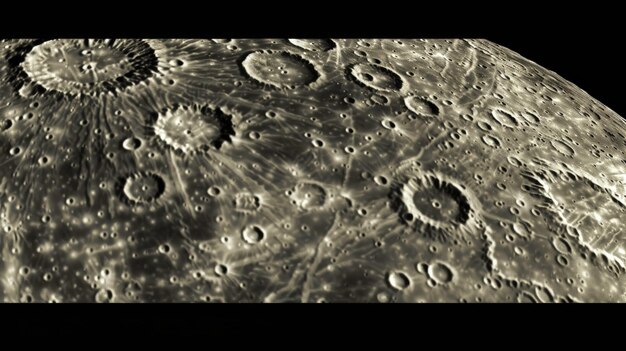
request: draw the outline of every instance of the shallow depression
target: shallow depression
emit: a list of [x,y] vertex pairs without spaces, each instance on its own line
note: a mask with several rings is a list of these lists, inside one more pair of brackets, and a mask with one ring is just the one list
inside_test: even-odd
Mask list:
[[439,107],[434,103],[428,99],[423,97],[411,96],[404,99],[405,104],[410,111],[414,113],[422,116],[435,117],[439,115]]
[[285,51],[280,51],[276,52],[267,50],[268,51],[258,51],[248,54],[243,60],[241,64],[244,73],[256,81],[265,85],[277,88],[295,88],[308,85],[316,81],[320,76],[313,64],[301,56],[296,54]]
[[391,70],[382,66],[370,64],[358,64],[348,67],[349,76],[354,79],[354,81],[365,87],[382,91],[397,91],[401,89],[403,85],[402,79],[398,74]]

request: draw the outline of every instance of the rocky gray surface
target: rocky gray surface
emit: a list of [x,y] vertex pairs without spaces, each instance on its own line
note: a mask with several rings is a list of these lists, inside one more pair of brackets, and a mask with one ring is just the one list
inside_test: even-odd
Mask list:
[[332,40],[328,39],[208,40],[66,40],[5,40],[0,47],[0,217],[1,225],[0,298],[7,302],[161,302],[176,301],[247,302],[438,302],[625,301],[626,124],[622,118],[570,82],[505,48],[484,40]]

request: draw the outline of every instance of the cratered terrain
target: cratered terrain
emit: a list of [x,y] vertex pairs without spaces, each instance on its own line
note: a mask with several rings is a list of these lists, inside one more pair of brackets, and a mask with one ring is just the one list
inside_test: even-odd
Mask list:
[[352,39],[62,40],[3,40],[0,50],[0,300],[7,302],[612,302],[626,301],[626,123],[620,116],[568,81],[509,50],[486,40],[398,40]]

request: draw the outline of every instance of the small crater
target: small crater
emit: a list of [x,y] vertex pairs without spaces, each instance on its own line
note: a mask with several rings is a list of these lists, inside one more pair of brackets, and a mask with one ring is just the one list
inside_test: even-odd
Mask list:
[[15,146],[17,147],[13,147],[9,150],[9,154],[12,156],[16,156],[20,154],[22,150],[20,149],[22,148]]
[[381,176],[379,175],[380,176],[375,176],[373,179],[376,184],[381,185],[383,186],[388,184],[389,181],[388,180],[385,176]]
[[10,119],[5,119],[0,122],[0,132],[3,132],[9,129],[13,126],[13,121]]
[[520,167],[523,165],[522,161],[517,158],[513,156],[508,156],[507,159],[508,163],[516,167]]
[[540,121],[539,117],[532,113],[525,111],[527,112],[522,112],[521,115],[526,121],[532,124],[540,124]]
[[127,150],[132,151],[136,150],[140,148],[142,144],[141,139],[134,137],[130,137],[126,139],[122,142],[122,147]]
[[512,229],[514,233],[523,238],[530,238],[532,237],[532,233],[529,228],[528,229],[526,225],[519,223],[513,223],[512,225]]
[[38,163],[40,166],[44,166],[48,164],[50,161],[50,160],[47,156],[43,156],[38,159]]
[[165,244],[160,244],[158,248],[158,251],[163,254],[167,254],[171,251],[171,247],[169,245]]
[[492,119],[496,121],[499,124],[505,127],[512,128],[516,128],[519,124],[516,118],[511,115],[510,113],[497,109],[492,111],[491,115]]
[[124,178],[120,178],[116,184],[116,188],[122,201],[131,206],[141,204],[152,203],[161,197],[165,190],[165,182],[163,178],[155,173],[147,172],[138,172]]
[[385,96],[383,95],[375,94],[369,99],[375,103],[379,105],[386,105],[388,104],[390,100]]
[[479,121],[475,124],[477,124],[478,128],[484,131],[489,132],[493,131],[493,127],[487,122],[483,121]]
[[393,71],[387,68],[378,65],[368,64],[356,64],[348,67],[348,77],[358,84],[364,87],[379,91],[397,91],[401,89],[403,84],[401,77]]
[[395,129],[396,127],[396,123],[389,119],[384,119],[381,123],[382,126],[386,129]]
[[559,237],[555,237],[552,241],[552,244],[556,251],[557,251],[562,254],[570,254],[572,253],[572,249],[570,244],[564,239]]
[[245,227],[242,232],[242,237],[245,242],[249,244],[256,244],[263,240],[265,237],[265,233],[263,229],[258,226],[254,225],[250,225],[250,226]]
[[429,278],[433,279],[437,284],[446,284],[451,283],[454,277],[454,273],[452,269],[446,264],[441,262],[437,262],[428,266],[427,273]]
[[404,99],[405,104],[410,111],[418,115],[430,117],[435,117],[439,115],[439,107],[434,103],[423,97],[411,96]]
[[95,301],[98,303],[105,303],[112,302],[114,295],[113,291],[109,289],[101,289],[96,293],[95,297]]
[[565,142],[564,141],[556,140],[552,140],[551,143],[552,147],[560,153],[566,156],[570,157],[575,155],[575,153],[574,149]]
[[215,274],[220,277],[228,274],[228,267],[224,264],[217,264],[214,269]]
[[216,186],[212,186],[208,188],[207,193],[209,195],[212,197],[214,197],[219,196],[222,192],[220,188]]
[[564,267],[568,266],[569,262],[569,261],[565,255],[561,254],[560,254],[556,256],[556,261],[559,265]]
[[394,289],[401,291],[407,289],[411,285],[411,281],[408,275],[404,272],[396,271],[397,272],[392,272],[387,275],[387,281],[390,286]]
[[493,148],[497,148],[501,146],[501,142],[500,141],[496,136],[488,135],[484,135],[481,139],[485,145],[489,146]]

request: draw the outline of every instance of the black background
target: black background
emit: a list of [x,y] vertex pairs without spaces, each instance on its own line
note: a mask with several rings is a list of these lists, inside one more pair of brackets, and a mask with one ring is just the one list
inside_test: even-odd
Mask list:
[[623,117],[626,116],[626,110],[624,94],[624,82],[626,78],[626,62],[624,57],[621,53],[621,40],[616,38],[612,35],[598,36],[594,38],[586,38],[578,36],[564,36],[555,38],[551,36],[535,36],[532,40],[524,38],[494,35],[488,38],[495,42],[519,53],[523,56],[556,73],[575,84],[579,87]]
[[[626,80],[626,68],[622,52],[623,12],[617,6],[596,2],[583,5],[568,3],[552,5],[548,2],[439,2],[431,4],[413,1],[351,2],[328,1],[271,3],[267,2],[246,3],[241,1],[184,3],[180,2],[135,4],[107,2],[75,4],[24,4],[24,9],[5,10],[0,28],[0,36],[7,38],[98,37],[208,37],[231,38],[280,37],[463,38],[486,38],[511,49],[568,79],[621,115],[626,116],[623,85]],[[587,328],[594,322],[585,319],[582,311],[551,308],[552,311],[507,306],[453,307],[405,305],[389,309],[370,305],[317,307],[290,305],[275,307],[252,305],[217,307],[213,305],[155,305],[106,307],[90,305],[68,305],[53,308],[40,306],[0,306],[0,312],[4,321],[17,331],[10,335],[24,338],[40,333],[76,336],[81,333],[94,338],[119,335],[141,335],[141,331],[157,340],[172,333],[192,335],[214,333],[236,337],[226,341],[233,342],[260,331],[275,342],[293,332],[319,338],[332,331],[361,340],[383,338],[387,343],[405,340],[415,341],[440,332],[449,333],[438,341],[448,343],[459,331],[478,330],[477,339],[499,325],[528,336],[530,330],[559,328],[559,320],[575,320],[577,325]],[[525,318],[532,318],[532,323],[517,329]]]

